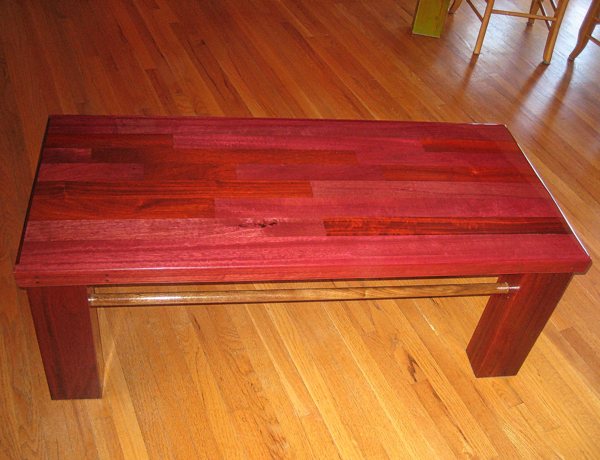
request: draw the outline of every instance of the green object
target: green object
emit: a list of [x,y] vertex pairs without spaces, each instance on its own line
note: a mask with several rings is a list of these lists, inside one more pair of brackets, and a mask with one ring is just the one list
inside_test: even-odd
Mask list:
[[412,30],[413,34],[416,34],[440,38],[448,11],[450,0],[419,0],[416,9],[413,21],[413,26]]

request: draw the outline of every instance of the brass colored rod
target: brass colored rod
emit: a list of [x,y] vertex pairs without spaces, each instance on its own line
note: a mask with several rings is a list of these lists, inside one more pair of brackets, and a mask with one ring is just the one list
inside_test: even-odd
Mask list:
[[89,295],[88,299],[90,307],[131,306],[145,306],[223,304],[291,302],[357,300],[394,299],[424,297],[463,296],[506,294],[519,287],[510,287],[507,283],[477,283],[469,284],[421,285],[366,287],[336,288],[288,289],[251,290],[231,291],[203,291],[144,293],[98,293],[92,291]]

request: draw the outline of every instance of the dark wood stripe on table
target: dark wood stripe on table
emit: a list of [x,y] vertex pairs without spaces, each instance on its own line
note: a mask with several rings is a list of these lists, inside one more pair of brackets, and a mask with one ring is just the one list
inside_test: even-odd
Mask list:
[[310,219],[342,216],[375,218],[380,217],[452,217],[456,218],[475,217],[557,217],[557,211],[543,198],[525,198],[517,197],[507,200],[502,197],[461,197],[457,199],[446,199],[442,196],[434,196],[423,194],[409,194],[403,197],[397,196],[385,199],[364,198],[357,194],[356,196],[335,196],[308,198],[262,198],[258,199],[240,198],[215,198],[215,216],[220,218],[231,217],[247,217],[258,218],[262,216],[269,217],[304,218]]
[[173,146],[173,137],[168,134],[119,134],[118,136],[114,134],[103,134],[91,133],[79,134],[75,133],[61,134],[49,132],[46,136],[44,143],[45,147],[53,148],[65,148],[100,147],[108,145],[115,147],[127,147],[134,146],[138,147],[151,146]]
[[447,217],[432,218],[428,217],[408,217],[402,218],[324,218],[324,225],[327,235],[333,236],[410,235],[428,235],[469,234],[473,233],[484,234],[534,234],[569,233],[569,229],[561,219],[548,217],[500,218],[495,217],[481,218],[468,217],[459,219]]
[[108,183],[104,181],[81,181],[69,180],[67,181],[55,181],[39,182],[35,188],[36,197],[52,197],[57,200],[68,198],[77,199],[83,199],[100,196],[111,197],[116,200],[122,197],[167,198],[173,197],[192,198],[249,197],[312,197],[312,189],[308,181],[220,181],[208,180],[146,181],[117,181],[113,183]]
[[82,181],[113,182],[139,180],[149,181],[184,180],[218,180],[231,181],[236,179],[237,175],[233,165],[208,163],[188,164],[183,162],[165,162],[159,164],[153,163],[92,163],[68,162],[62,163],[52,162],[41,165],[38,175],[38,181]]
[[344,165],[357,163],[357,157],[355,151],[330,149],[315,150],[297,149],[290,150],[280,149],[273,149],[249,150],[238,147],[234,150],[209,148],[187,149],[176,149],[168,147],[116,148],[94,148],[91,153],[90,161],[97,162],[122,163],[131,163],[140,162],[146,164],[183,163],[190,164],[221,164],[225,165],[234,164],[335,164]]

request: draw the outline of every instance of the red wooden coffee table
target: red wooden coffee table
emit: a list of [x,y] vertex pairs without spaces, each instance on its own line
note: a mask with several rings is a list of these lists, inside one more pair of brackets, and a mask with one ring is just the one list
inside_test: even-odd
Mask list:
[[[96,310],[89,306],[149,304],[178,304],[379,298],[445,295],[492,294],[466,351],[476,376],[503,376],[516,374],[574,274],[584,272],[592,263],[552,198],[505,127],[498,125],[349,121],[57,116],[49,119],[15,273],[19,285],[27,290],[50,391],[53,399],[101,397]],[[193,283],[417,278],[418,277],[498,276],[498,283],[429,286],[424,288],[378,287],[205,293],[112,295],[94,292],[94,286]]]

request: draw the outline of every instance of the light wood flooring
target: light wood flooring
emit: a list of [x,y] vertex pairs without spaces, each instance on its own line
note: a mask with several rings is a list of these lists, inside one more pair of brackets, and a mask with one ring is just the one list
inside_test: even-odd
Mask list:
[[[573,65],[566,62],[590,0],[571,0],[551,66],[541,65],[545,26],[526,27],[523,19],[493,17],[480,58],[471,57],[479,23],[467,6],[450,19],[440,40],[410,35],[415,0],[3,0],[0,11],[0,459],[319,458],[600,458],[600,47],[590,44]],[[15,287],[12,270],[46,119],[49,113],[144,114],[428,120],[505,123],[528,154],[596,262],[586,275],[576,277],[518,376],[504,379],[474,379],[464,349],[485,303],[485,298],[179,308],[111,309],[100,314],[106,369],[104,399],[85,401],[50,401],[25,293]]]

